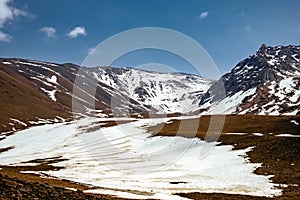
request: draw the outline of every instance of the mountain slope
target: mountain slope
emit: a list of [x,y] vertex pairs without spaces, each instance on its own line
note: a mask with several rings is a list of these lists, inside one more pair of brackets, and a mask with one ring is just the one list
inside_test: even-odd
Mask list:
[[[230,72],[221,77],[221,79],[213,85],[200,101],[200,108],[206,113],[222,113],[231,114],[235,113],[244,114],[248,113],[265,114],[272,114],[276,115],[281,114],[295,114],[299,113],[300,101],[300,46],[285,46],[269,47],[263,44],[260,49],[253,55],[237,64],[235,68]],[[223,85],[225,90],[223,95],[220,95]]]
[[270,114],[274,115],[287,114],[294,115],[300,113],[300,46],[285,46],[269,47],[263,44],[260,49],[253,55],[240,62],[228,73],[215,82],[193,75],[178,73],[159,73],[129,68],[96,67],[92,68],[81,67],[70,63],[60,64],[21,59],[0,59],[0,70],[1,114],[0,119],[2,127],[0,131],[9,131],[24,127],[33,123],[46,123],[70,117],[73,113],[81,113],[103,117],[114,116],[142,116],[147,117],[152,114],[181,113],[190,113],[194,112],[204,114],[245,114],[249,113],[260,114]]
[[13,69],[15,73],[22,76],[34,84],[37,89],[42,92],[52,100],[63,105],[74,112],[84,112],[93,110],[104,116],[112,113],[111,104],[113,100],[115,104],[126,105],[126,108],[121,106],[119,107],[114,107],[113,109],[115,115],[121,115],[130,111],[142,113],[148,111],[133,100],[123,96],[123,95],[116,90],[106,85],[97,82],[94,78],[90,76],[84,71],[80,70],[80,73],[78,73],[80,66],[68,63],[64,64],[56,64],[31,60],[17,59],[1,59],[2,63],[3,64]]
[[133,99],[148,108],[152,108],[161,114],[172,113],[178,112],[183,113],[191,112],[196,110],[198,106],[197,104],[202,96],[208,89],[212,83],[212,81],[204,79],[198,76],[194,75],[179,73],[160,73],[128,68],[97,67],[98,68],[90,68],[86,69],[88,73],[95,77],[98,81],[110,86],[125,95]]
[[[0,63],[1,81],[0,85],[1,91],[1,114],[1,123],[8,130],[19,127],[18,122],[13,122],[10,118],[19,120],[30,126],[29,120],[42,121],[37,118],[48,119],[49,124],[57,116],[64,118],[68,118],[73,114],[80,113],[102,117],[115,116],[142,116],[146,117],[152,114],[182,112],[188,112],[197,109],[197,103],[210,86],[212,82],[193,75],[174,73],[167,73],[165,74],[134,69],[126,68],[97,67],[93,68],[87,68],[69,63],[63,64],[57,64],[32,60],[1,58]],[[16,87],[9,84],[15,82]],[[13,98],[9,94],[13,92]],[[17,113],[23,113],[19,116]]]
[[4,132],[13,131],[27,127],[31,124],[40,123],[45,123],[53,121],[61,121],[61,118],[67,118],[71,116],[71,114],[67,108],[60,104],[56,102],[52,101],[39,90],[35,86],[32,82],[16,72],[14,69],[7,65],[5,65],[0,62],[0,107],[0,132]]

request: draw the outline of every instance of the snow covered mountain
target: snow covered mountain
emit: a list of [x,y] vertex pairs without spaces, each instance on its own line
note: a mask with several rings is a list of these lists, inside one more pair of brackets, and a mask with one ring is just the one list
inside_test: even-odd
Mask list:
[[255,54],[240,62],[228,73],[221,77],[221,79],[212,85],[208,92],[204,95],[200,102],[200,108],[203,114],[223,113],[228,114],[235,114],[233,113],[244,114],[249,113],[278,115],[281,114],[290,114],[294,115],[300,112],[300,46],[282,46],[270,47],[263,44],[259,50]]
[[97,68],[87,68],[86,72],[95,77],[98,81],[110,86],[118,91],[143,105],[148,108],[152,108],[157,111],[156,114],[176,113],[174,112],[185,113],[197,110],[199,100],[212,84],[212,80],[207,80],[195,75],[179,73],[160,73],[128,68],[95,67]]
[[[41,118],[46,122],[52,122],[57,116],[65,118],[72,115],[72,111],[104,117],[113,116],[142,116],[146,117],[152,114],[163,114],[179,112],[184,113],[196,110],[200,99],[213,82],[199,77],[200,76],[178,73],[159,73],[129,68],[96,67],[92,68],[82,67],[71,63],[59,64],[31,60],[0,58],[1,85],[1,94],[2,112],[4,113],[0,119],[1,123],[5,126],[4,130],[18,129],[19,124],[10,119],[17,119],[25,124],[29,125],[29,121],[37,121],[31,123],[42,123]],[[22,83],[26,84],[31,89],[23,89]],[[44,106],[39,106],[36,110],[28,111],[40,104]],[[12,108],[18,108],[18,111],[10,112]],[[12,87],[8,83],[13,82],[14,87]],[[8,91],[14,94],[7,94]],[[28,106],[24,103],[28,101]],[[17,86],[15,82],[20,83]],[[38,112],[37,116],[33,115]]]
[[146,117],[152,114],[181,113],[194,113],[209,114],[245,114],[249,113],[278,115],[283,114],[295,115],[300,113],[300,46],[285,46],[269,47],[264,45],[253,55],[240,62],[229,72],[216,81],[207,80],[195,75],[179,73],[160,73],[128,68],[97,67],[89,68],[68,63],[64,64],[57,64],[32,60],[0,58],[0,102],[1,106],[0,131],[19,130],[33,123],[45,123],[58,121],[71,117],[73,111],[102,117],[115,116],[142,116]]

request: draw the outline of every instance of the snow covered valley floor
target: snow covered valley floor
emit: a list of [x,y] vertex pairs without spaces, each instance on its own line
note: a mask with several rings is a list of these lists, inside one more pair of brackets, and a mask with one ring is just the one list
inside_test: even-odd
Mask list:
[[[227,134],[221,135],[221,141],[228,145],[221,145],[215,142],[207,143],[198,138],[168,137],[163,136],[151,137],[148,127],[157,125],[161,123],[169,123],[170,118],[141,119],[134,121],[130,119],[108,119],[117,121],[118,125],[106,127],[107,119],[91,118],[84,118],[76,121],[33,127],[3,138],[0,142],[0,166],[36,166],[40,163],[33,161],[38,159],[45,160],[53,158],[60,158],[55,162],[48,164],[54,168],[49,170],[32,171],[27,169],[21,173],[36,173],[92,186],[83,192],[106,194],[125,198],[146,199],[184,199],[178,193],[190,193],[195,195],[199,193],[223,193],[270,197],[282,195],[282,188],[289,188],[293,190],[299,187],[297,182],[299,163],[299,158],[295,158],[282,162],[281,156],[285,157],[286,155],[282,148],[286,149],[286,153],[292,156],[287,148],[295,149],[295,156],[299,150],[299,137],[279,137],[268,134],[257,133],[253,134]],[[280,144],[288,143],[282,147],[278,147],[264,157],[260,153],[262,146],[269,151],[268,143],[263,144],[253,142],[253,138],[258,141],[262,141],[267,137],[269,141],[278,140]],[[200,153],[203,148],[211,148],[213,144],[212,150],[206,157],[201,157]],[[288,162],[291,172],[284,172],[284,167]],[[277,177],[276,172],[271,171],[277,167],[278,174],[280,170],[282,175]],[[234,143],[227,138],[236,138]],[[282,155],[276,152],[281,151]],[[271,148],[276,143],[272,143]],[[247,155],[251,157],[251,161]]]

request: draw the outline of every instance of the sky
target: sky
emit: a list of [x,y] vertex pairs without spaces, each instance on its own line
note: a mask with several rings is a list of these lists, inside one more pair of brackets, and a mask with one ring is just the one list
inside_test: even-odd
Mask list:
[[[94,53],[92,49],[111,36],[130,29],[145,27],[159,27],[174,30],[184,34],[196,41],[206,50],[216,64],[221,74],[228,72],[240,61],[252,54],[264,43],[271,46],[284,45],[300,45],[300,0],[189,0],[185,1],[167,0],[85,0],[59,0],[55,1],[39,0],[0,0],[0,57],[10,57],[32,59],[60,63],[68,62],[81,64],[88,55]],[[127,67],[135,67],[149,63],[157,63],[171,68],[175,71],[190,73],[196,73],[192,66],[185,60],[171,53],[158,50],[146,49],[132,52],[122,56],[114,62],[112,66]]]

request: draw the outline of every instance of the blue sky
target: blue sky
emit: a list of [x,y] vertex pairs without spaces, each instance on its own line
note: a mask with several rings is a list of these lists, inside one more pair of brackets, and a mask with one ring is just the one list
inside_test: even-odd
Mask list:
[[[186,34],[202,45],[214,60],[222,74],[229,71],[241,60],[254,53],[262,43],[273,46],[277,45],[300,44],[300,0],[294,0],[189,0],[185,1],[167,0],[92,0],[85,1],[61,0],[48,1],[44,0],[0,0],[0,57],[19,57],[61,63],[70,62],[80,64],[88,54],[90,49],[109,37],[120,32],[139,27],[162,27],[172,29]],[[134,67],[145,63],[154,62],[169,65],[179,71],[194,73],[193,69],[183,60],[173,58],[169,54],[158,51],[148,51],[131,53],[122,57],[113,64],[117,66],[130,66]]]

